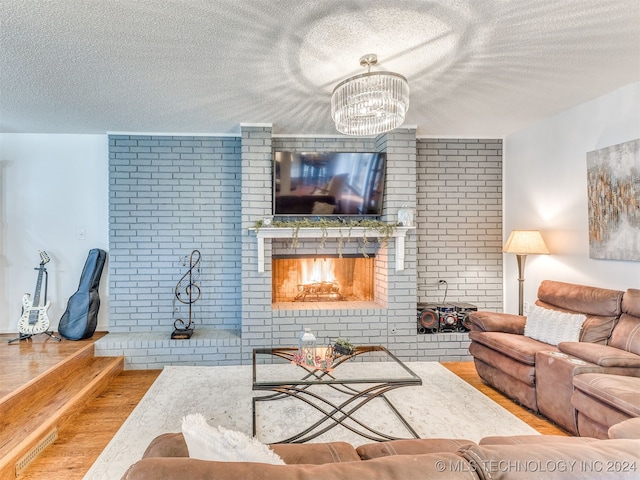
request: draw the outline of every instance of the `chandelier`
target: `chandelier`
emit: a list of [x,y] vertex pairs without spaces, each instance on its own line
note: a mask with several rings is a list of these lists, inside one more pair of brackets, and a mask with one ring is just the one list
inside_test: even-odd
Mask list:
[[360,66],[368,66],[368,72],[348,78],[337,85],[333,91],[331,101],[331,115],[339,132],[349,135],[375,135],[392,130],[403,123],[409,106],[409,87],[406,78],[396,73],[388,72],[371,72],[369,68],[377,63],[377,54],[367,54],[360,59]]

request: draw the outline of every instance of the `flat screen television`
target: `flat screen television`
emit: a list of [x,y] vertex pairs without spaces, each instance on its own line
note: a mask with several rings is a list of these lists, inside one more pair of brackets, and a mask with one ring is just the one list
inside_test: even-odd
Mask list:
[[276,151],[273,164],[273,212],[274,216],[340,217],[344,216],[379,217],[382,212],[386,153],[350,152],[300,152]]

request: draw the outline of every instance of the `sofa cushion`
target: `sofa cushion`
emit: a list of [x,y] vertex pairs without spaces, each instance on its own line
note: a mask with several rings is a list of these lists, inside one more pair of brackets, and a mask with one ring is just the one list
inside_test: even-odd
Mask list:
[[624,292],[620,291],[580,285],[548,280],[541,281],[538,291],[538,299],[545,303],[571,311],[590,315],[605,316],[611,316],[618,317],[621,313],[621,307],[622,297]]
[[469,337],[471,340],[482,344],[488,347],[512,358],[522,363],[533,365],[535,364],[535,354],[539,351],[559,351],[556,347],[525,336],[507,333],[497,332],[470,332]]
[[[609,423],[603,424],[593,419],[582,413],[582,411],[577,411],[577,422],[579,434],[584,437],[590,437],[600,439],[608,439],[608,433]],[[587,398],[583,393],[576,389],[572,398],[572,405],[574,405],[574,399],[575,395],[582,395],[583,398]],[[629,418],[625,416],[616,421],[621,422]],[[603,410],[600,406],[600,410]],[[611,413],[611,410],[607,411]]]
[[622,300],[624,292],[620,291],[572,284],[548,280],[544,280],[540,285],[538,291],[538,298],[536,305],[557,310],[585,314],[587,318],[584,323],[579,341],[606,344],[622,311]]
[[579,340],[582,326],[586,318],[584,314],[576,314],[550,309],[543,308],[534,304],[528,313],[525,326],[524,335],[531,338],[553,345],[556,345],[561,342],[570,342]]
[[579,437],[556,435],[514,435],[510,436],[495,436],[485,437],[478,442],[479,445],[521,445],[536,444],[565,443],[582,444],[597,441],[597,439],[588,437]]
[[[585,314],[586,318],[582,326],[579,341],[587,343],[593,343],[606,344],[608,341],[619,317],[617,316],[601,316]],[[535,305],[545,308],[570,313],[576,313],[574,311],[563,309],[547,303],[537,300]]]
[[564,479],[588,480],[608,478],[619,480],[637,480],[640,463],[640,440],[602,440],[596,442],[575,444],[575,443],[532,444],[524,448],[520,445],[472,445],[459,452],[472,466],[481,480],[493,480]]
[[573,381],[574,387],[601,402],[614,407],[630,416],[635,417],[640,416],[640,377],[634,377],[595,373],[586,373],[575,376]]
[[599,438],[608,438],[608,428],[616,424],[627,420],[632,417],[628,414],[623,412],[612,406],[604,403],[592,396],[576,388],[573,392],[571,398],[571,405],[577,412],[578,431],[581,436],[587,436]]
[[313,465],[273,465],[256,463],[204,461],[187,458],[148,458],[140,460],[130,467],[122,478],[126,480],[172,479],[207,480],[226,480],[249,479],[272,480],[335,480],[356,479],[379,480],[412,479],[423,479],[432,478],[440,480],[478,480],[470,464],[454,453],[437,453],[435,454],[391,456],[364,461],[335,464]]
[[338,463],[360,461],[360,457],[352,445],[345,442],[328,442],[326,443],[286,444],[273,444],[269,446],[286,464],[317,464]]
[[419,439],[397,440],[367,444],[357,447],[357,452],[362,460],[368,460],[387,456],[398,455],[413,455],[442,452],[456,452],[462,447],[475,442],[462,439],[450,439],[430,438],[428,439]]
[[[472,342],[469,349],[474,358],[474,363],[478,374],[483,380],[519,403],[529,408],[534,411],[538,410],[537,403],[535,381],[535,366],[527,365],[516,361],[484,346],[475,342]],[[501,366],[497,367],[483,361],[476,354],[478,350],[485,350],[481,353],[493,352],[495,356],[501,357],[502,362],[495,362]],[[518,377],[514,377],[514,370],[518,370]]]
[[623,313],[611,336],[610,345],[617,348],[640,355],[640,317],[631,316]]
[[622,299],[622,312],[632,316],[639,317],[640,319],[640,289],[628,289],[625,293]]
[[606,344],[609,339],[618,319],[616,316],[603,316],[587,315],[584,323],[583,324],[580,341],[587,343]]
[[628,352],[612,346],[579,342],[561,342],[558,346],[561,352],[571,355],[588,362],[604,367],[617,367],[640,368],[640,355]]

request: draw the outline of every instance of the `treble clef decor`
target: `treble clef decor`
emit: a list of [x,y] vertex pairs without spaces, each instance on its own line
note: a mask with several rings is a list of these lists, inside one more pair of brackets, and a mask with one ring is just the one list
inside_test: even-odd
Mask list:
[[194,331],[193,320],[193,304],[201,297],[201,290],[197,283],[200,275],[200,265],[201,255],[199,250],[193,250],[190,255],[189,260],[189,269],[181,278],[177,283],[174,290],[175,299],[184,304],[188,305],[188,318],[186,321],[181,318],[177,318],[174,322],[174,330],[171,336],[172,339],[187,339],[191,337]]

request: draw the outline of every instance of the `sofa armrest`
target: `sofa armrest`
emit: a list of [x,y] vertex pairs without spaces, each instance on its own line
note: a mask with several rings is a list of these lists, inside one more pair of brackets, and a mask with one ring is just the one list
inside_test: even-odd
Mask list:
[[562,352],[571,355],[588,362],[604,367],[623,367],[640,368],[640,356],[630,352],[613,347],[605,345],[582,342],[559,342],[558,349]]
[[485,311],[478,311],[469,314],[469,318],[470,326],[472,331],[501,332],[523,335],[526,321],[526,317],[518,315]]
[[636,417],[621,422],[613,425],[608,429],[608,437],[611,439],[640,439],[640,417]]
[[143,458],[168,457],[189,457],[188,449],[182,433],[166,433],[160,435],[153,439],[143,454]]

